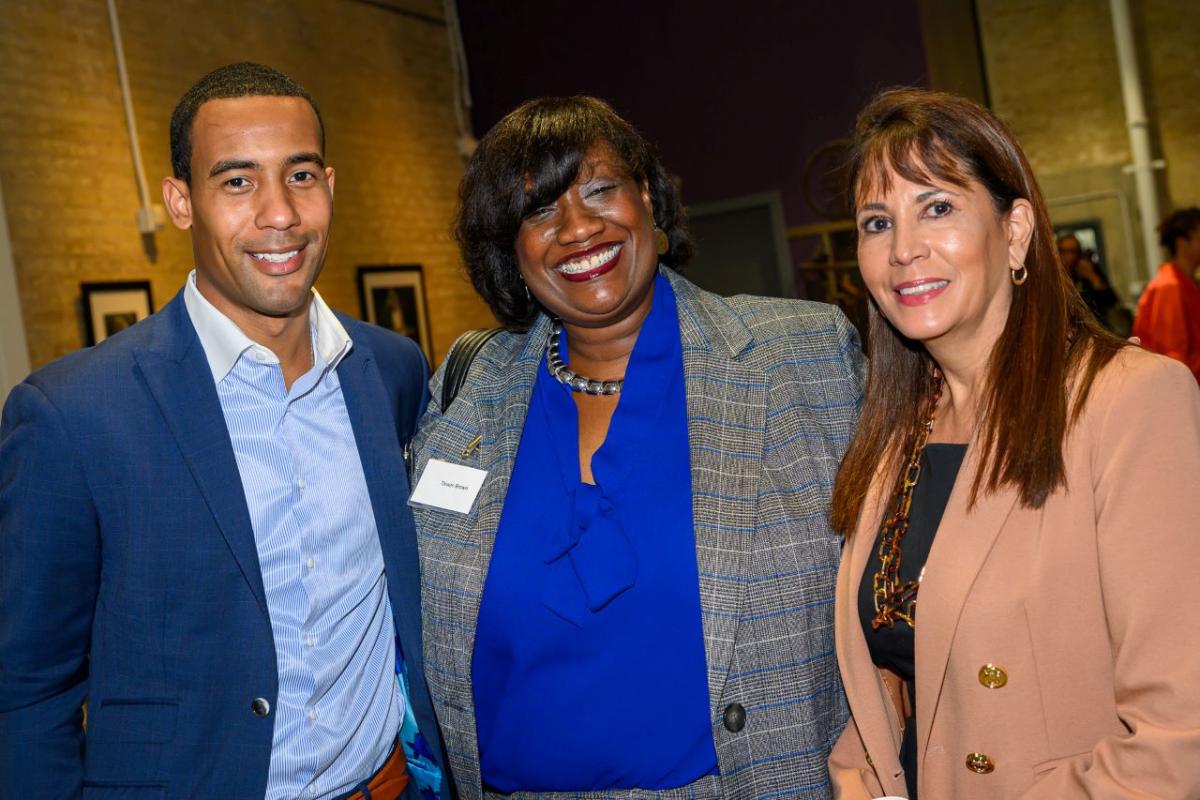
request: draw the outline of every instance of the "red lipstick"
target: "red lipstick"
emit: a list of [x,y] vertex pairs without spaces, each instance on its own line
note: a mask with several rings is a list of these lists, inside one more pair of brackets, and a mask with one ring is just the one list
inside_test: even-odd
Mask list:
[[624,244],[609,242],[592,247],[574,254],[560,262],[554,269],[564,279],[575,282],[581,282],[594,279],[612,270],[616,266]]

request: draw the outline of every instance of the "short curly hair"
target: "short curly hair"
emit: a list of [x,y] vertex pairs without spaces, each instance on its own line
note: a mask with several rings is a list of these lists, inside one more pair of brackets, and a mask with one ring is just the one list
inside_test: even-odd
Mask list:
[[484,136],[468,165],[459,187],[459,204],[453,228],[467,272],[479,294],[506,329],[527,331],[539,313],[539,306],[527,293],[516,261],[515,242],[522,220],[534,209],[555,201],[574,183],[587,152],[598,145],[606,145],[625,163],[633,179],[648,186],[652,199],[654,222],[668,236],[669,250],[658,258],[660,263],[678,270],[688,262],[693,250],[678,189],[662,165],[652,145],[606,103],[590,96],[542,98],[526,101],[507,115]]
[[1166,218],[1158,227],[1160,238],[1160,243],[1169,253],[1173,258],[1176,254],[1176,243],[1179,238],[1188,238],[1200,225],[1200,207],[1191,207],[1176,211]]
[[251,62],[240,62],[219,67],[205,75],[183,95],[173,111],[170,122],[170,152],[174,177],[191,184],[191,132],[194,120],[201,106],[208,100],[263,96],[297,97],[307,101],[317,118],[322,154],[325,147],[324,125],[320,112],[312,98],[304,88],[283,73],[269,66]]

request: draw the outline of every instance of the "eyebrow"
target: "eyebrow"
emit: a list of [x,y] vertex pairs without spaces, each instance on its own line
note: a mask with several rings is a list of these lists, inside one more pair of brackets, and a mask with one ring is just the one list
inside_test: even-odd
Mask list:
[[215,163],[209,173],[209,178],[214,177],[222,173],[235,170],[256,170],[260,168],[260,164],[256,161],[236,159],[227,159]]
[[[936,189],[924,192],[916,196],[915,202],[920,203],[936,195],[944,193],[955,194],[951,190],[945,189]],[[885,204],[877,202],[863,205],[859,207],[859,211],[882,211],[886,210]]]
[[302,163],[313,163],[322,168],[325,166],[322,156],[316,152],[296,153],[289,157],[285,163],[289,166]]
[[[209,178],[214,177],[225,172],[237,170],[261,170],[261,164],[255,160],[237,159],[227,159],[216,162],[210,171]],[[322,168],[325,166],[322,156],[315,152],[304,152],[291,155],[285,161],[285,165],[290,166],[305,163],[313,163]]]

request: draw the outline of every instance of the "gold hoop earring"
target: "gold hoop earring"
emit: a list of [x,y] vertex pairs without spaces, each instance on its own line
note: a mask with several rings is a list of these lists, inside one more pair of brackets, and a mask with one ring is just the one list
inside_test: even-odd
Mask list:
[[669,240],[667,235],[662,229],[655,225],[653,229],[653,240],[655,245],[656,253],[661,256],[666,254],[669,250]]
[[1025,283],[1028,277],[1028,271],[1026,266],[1022,265],[1019,269],[1014,270],[1010,270],[1010,276],[1013,284],[1019,286]]

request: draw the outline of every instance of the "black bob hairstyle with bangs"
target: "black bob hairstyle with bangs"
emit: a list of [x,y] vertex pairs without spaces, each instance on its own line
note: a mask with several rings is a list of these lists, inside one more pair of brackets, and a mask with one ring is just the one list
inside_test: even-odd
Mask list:
[[459,188],[459,205],[452,231],[473,285],[501,324],[511,330],[529,330],[539,311],[539,304],[527,292],[516,261],[515,242],[521,223],[531,211],[555,201],[575,182],[589,150],[604,145],[623,161],[632,179],[649,187],[655,224],[667,234],[670,249],[658,261],[679,271],[693,254],[679,193],[650,144],[606,103],[590,96],[560,97],[528,100],[509,113],[484,136],[469,163]]

